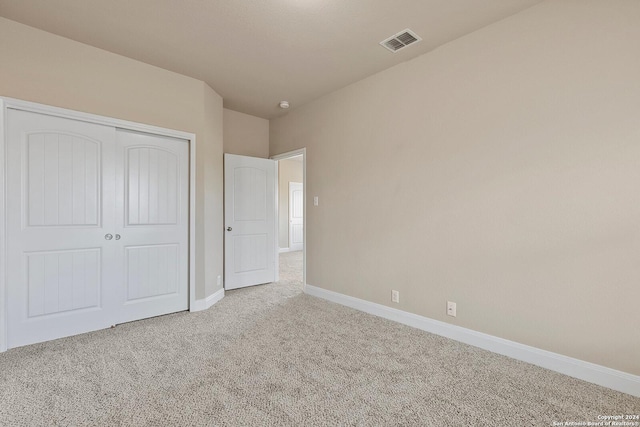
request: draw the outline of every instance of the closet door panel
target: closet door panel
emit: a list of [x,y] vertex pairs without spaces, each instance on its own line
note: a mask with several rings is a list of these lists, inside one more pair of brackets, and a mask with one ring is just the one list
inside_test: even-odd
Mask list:
[[113,285],[116,273],[111,266],[117,249],[113,242],[105,239],[105,235],[113,232],[115,224],[115,128],[41,114],[9,109],[7,115],[7,246],[8,346],[13,347],[57,338],[115,325],[119,297]]
[[123,170],[118,175],[118,199],[123,201],[123,214],[118,217],[122,248],[122,280],[125,285],[124,300],[120,321],[125,322],[188,309],[188,141],[119,129],[116,134],[119,162]]

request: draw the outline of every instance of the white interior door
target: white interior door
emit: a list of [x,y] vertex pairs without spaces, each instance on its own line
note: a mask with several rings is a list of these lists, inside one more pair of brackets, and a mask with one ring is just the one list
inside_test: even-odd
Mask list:
[[118,270],[123,273],[117,282],[124,285],[123,305],[118,318],[119,323],[185,310],[188,306],[188,142],[189,141],[143,133],[118,129],[116,133],[117,146],[116,195],[117,205],[116,231],[118,240],[118,259],[122,264]]
[[113,326],[120,295],[111,288],[116,283],[117,271],[112,267],[117,250],[114,240],[106,240],[105,236],[114,233],[115,217],[114,166],[115,128],[10,109],[7,113],[6,175],[7,181],[7,343],[9,348]]
[[226,154],[224,155],[225,179],[225,289],[232,289],[259,284],[274,282],[276,275],[276,239],[277,231],[275,198],[277,177],[277,163],[273,160]]
[[298,251],[303,249],[303,211],[304,207],[303,188],[303,183],[289,182],[289,251]]

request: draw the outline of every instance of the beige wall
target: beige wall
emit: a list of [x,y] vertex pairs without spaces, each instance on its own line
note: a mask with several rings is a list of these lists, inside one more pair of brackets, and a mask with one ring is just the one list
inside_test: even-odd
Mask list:
[[[224,209],[223,166],[223,107],[222,98],[212,89],[208,85],[203,83],[204,89],[204,98],[205,136],[204,153],[200,152],[203,158],[204,179],[207,184],[204,188],[204,217],[206,222],[204,229],[205,234],[204,238],[207,248],[203,261],[205,265],[204,275],[205,279],[205,295],[208,296],[223,288],[223,262],[224,258],[223,233]],[[220,276],[220,285],[217,284],[218,276]],[[200,150],[204,145],[198,144]]]
[[[640,166],[640,2],[628,0],[551,0],[303,106],[270,123],[271,155],[307,146],[307,283],[634,374],[640,374],[640,309]],[[458,318],[445,316],[446,300],[457,302]],[[400,305],[390,304],[391,289],[400,290]],[[318,208],[309,203],[317,195],[321,198]]]
[[289,208],[289,182],[303,182],[303,167],[302,162],[295,160],[282,160],[278,162],[278,195],[279,201],[278,206],[279,228],[279,248],[289,248],[289,224],[288,220]]
[[261,118],[227,109],[223,109],[224,131],[224,153],[264,158],[269,158],[269,121]]
[[222,240],[219,235],[222,224],[222,205],[215,206],[222,193],[222,137],[222,99],[203,82],[47,33],[0,17],[0,95],[112,117],[195,133],[198,147],[196,192],[197,277],[196,298],[203,298],[215,289],[211,284],[222,271]]

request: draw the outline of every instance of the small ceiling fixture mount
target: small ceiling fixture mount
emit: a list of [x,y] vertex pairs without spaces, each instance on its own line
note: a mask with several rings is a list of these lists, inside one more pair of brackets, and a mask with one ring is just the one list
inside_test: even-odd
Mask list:
[[288,109],[290,106],[288,101],[282,101],[279,103],[279,107],[283,109]]

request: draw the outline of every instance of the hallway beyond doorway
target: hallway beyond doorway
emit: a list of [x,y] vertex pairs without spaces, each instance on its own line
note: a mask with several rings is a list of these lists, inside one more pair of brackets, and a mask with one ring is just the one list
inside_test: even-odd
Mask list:
[[302,290],[303,284],[303,251],[296,251],[292,252],[279,253],[279,267],[280,275],[278,283],[294,285]]

